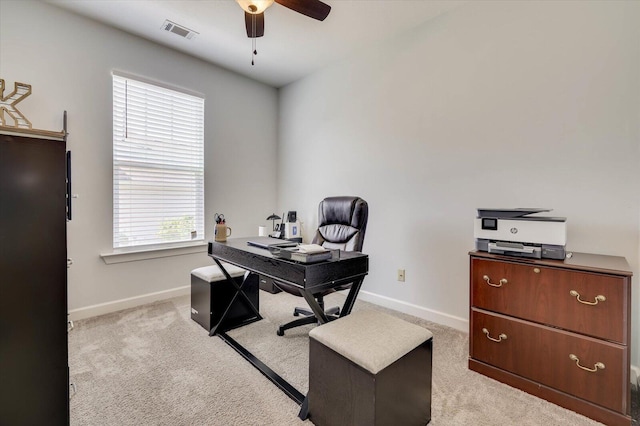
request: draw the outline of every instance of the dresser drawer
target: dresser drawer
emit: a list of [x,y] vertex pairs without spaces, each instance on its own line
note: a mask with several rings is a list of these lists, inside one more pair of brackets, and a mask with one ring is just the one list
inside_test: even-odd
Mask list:
[[511,263],[503,261],[471,258],[471,306],[541,323],[628,345],[627,316],[627,299],[629,280],[619,276],[531,265]]
[[616,411],[624,413],[627,409],[627,387],[625,369],[628,362],[625,347],[619,345],[516,319],[475,309],[472,308],[470,350],[470,356],[475,359],[537,382]]

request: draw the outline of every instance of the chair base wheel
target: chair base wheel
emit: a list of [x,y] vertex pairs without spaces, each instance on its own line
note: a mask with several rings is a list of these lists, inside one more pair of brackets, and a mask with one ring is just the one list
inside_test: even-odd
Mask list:
[[280,328],[278,328],[277,333],[278,336],[284,336],[284,330],[283,330]]

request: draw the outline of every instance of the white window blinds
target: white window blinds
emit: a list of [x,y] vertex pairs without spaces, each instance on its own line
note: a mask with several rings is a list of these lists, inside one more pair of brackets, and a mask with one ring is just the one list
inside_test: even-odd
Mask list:
[[118,248],[204,240],[204,162],[203,158],[204,120],[204,99],[199,97],[113,74],[113,221],[113,247]]

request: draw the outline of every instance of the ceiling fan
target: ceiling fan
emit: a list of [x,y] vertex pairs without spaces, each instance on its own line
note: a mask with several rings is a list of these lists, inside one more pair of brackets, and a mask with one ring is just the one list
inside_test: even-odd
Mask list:
[[[255,47],[255,39],[264,35],[264,11],[275,2],[294,11],[317,20],[322,21],[327,17],[332,7],[319,0],[236,0],[245,12],[245,23],[247,36],[253,40],[253,55],[257,54]],[[254,65],[253,57],[252,59],[252,65]]]

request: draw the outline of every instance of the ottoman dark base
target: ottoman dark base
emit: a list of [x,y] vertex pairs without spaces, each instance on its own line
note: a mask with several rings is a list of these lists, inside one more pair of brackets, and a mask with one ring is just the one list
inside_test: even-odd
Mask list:
[[[220,320],[225,310],[231,301],[236,291],[234,287],[224,279],[212,282],[206,281],[194,275],[191,275],[191,319],[201,325],[205,330],[210,331]],[[256,318],[254,313],[242,297],[237,297],[226,318],[221,330],[233,328]],[[258,276],[251,273],[244,285],[243,290],[255,307],[259,308],[259,289]],[[242,284],[243,276],[233,278],[238,285]]]
[[428,340],[374,375],[316,340],[310,337],[309,384],[308,398],[310,419],[317,426],[372,425],[426,425],[431,419],[432,365],[432,338]]

